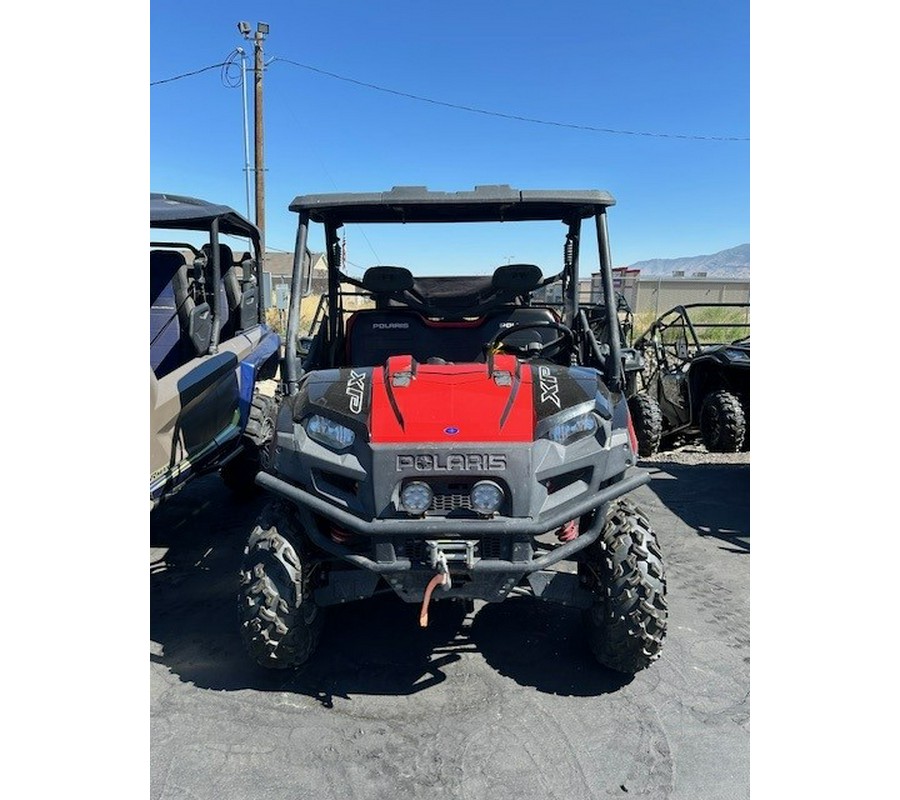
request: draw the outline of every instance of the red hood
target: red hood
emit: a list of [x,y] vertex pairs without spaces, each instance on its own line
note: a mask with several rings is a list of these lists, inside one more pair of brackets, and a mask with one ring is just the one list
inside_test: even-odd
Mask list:
[[373,370],[370,430],[372,443],[408,442],[520,442],[532,440],[535,425],[530,368],[521,369],[514,356],[498,355],[489,363],[434,365],[418,364],[408,356],[391,357],[384,368]]

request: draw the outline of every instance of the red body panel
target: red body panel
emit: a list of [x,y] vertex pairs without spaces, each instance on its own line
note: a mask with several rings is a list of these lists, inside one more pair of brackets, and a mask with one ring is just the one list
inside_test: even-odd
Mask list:
[[[514,356],[499,355],[492,360],[493,374],[486,363],[437,365],[415,364],[409,356],[393,356],[384,368],[373,370],[370,433],[372,443],[431,442],[450,444],[456,442],[532,442],[535,424],[530,369],[518,365]],[[498,372],[513,376],[508,386],[496,379]]]

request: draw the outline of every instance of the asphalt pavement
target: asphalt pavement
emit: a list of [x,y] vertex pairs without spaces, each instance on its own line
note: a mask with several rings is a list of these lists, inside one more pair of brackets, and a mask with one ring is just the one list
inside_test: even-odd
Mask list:
[[669,630],[660,660],[630,679],[598,667],[582,636],[580,612],[523,598],[476,606],[474,614],[451,602],[432,604],[430,628],[417,627],[418,608],[388,596],[330,609],[318,652],[300,673],[268,672],[254,666],[244,654],[236,623],[237,574],[244,542],[265,499],[237,503],[215,475],[199,479],[151,515],[151,594],[150,645],[151,799],[156,800],[302,800],[438,799],[663,798],[726,800],[749,797],[749,463],[683,464],[660,457],[645,465],[653,481],[630,496],[647,511],[659,537],[668,576]]

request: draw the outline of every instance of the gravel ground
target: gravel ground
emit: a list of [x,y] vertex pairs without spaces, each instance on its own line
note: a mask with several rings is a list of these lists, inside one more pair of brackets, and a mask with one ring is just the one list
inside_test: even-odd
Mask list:
[[652,456],[641,459],[643,465],[671,463],[691,465],[698,464],[749,465],[750,461],[750,452],[730,453],[710,453],[702,444],[694,443],[688,443],[667,451],[658,453]]
[[531,800],[634,797],[683,800],[738,800],[749,796],[749,455],[713,456],[688,445],[641,462],[653,480],[632,494],[656,528],[666,564],[670,618],[668,636],[659,661],[630,679],[598,667],[586,646],[578,611],[522,598],[477,606],[473,614],[450,602],[436,603],[426,632],[416,626],[418,609],[387,596],[331,609],[320,649],[301,672],[267,672],[252,666],[242,651],[236,621],[237,572],[243,545],[263,500],[236,504],[215,475],[200,479],[151,515],[150,767],[152,800],[363,799]]

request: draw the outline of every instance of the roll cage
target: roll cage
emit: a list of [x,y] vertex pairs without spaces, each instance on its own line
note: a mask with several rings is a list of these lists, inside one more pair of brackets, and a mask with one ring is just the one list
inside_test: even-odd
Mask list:
[[[255,225],[230,207],[191,197],[164,193],[150,193],[150,226],[153,237],[150,247],[189,250],[206,273],[205,283],[209,285],[212,304],[212,324],[209,336],[208,353],[217,353],[223,322],[228,316],[223,294],[213,288],[219,286],[223,275],[231,265],[221,264],[220,235],[233,236],[250,239],[252,253],[249,262],[244,262],[244,282],[255,282],[257,288],[254,299],[257,323],[265,323],[266,305],[261,283],[262,258],[261,233]],[[162,230],[193,231],[209,236],[209,254],[205,254],[189,243],[173,241],[157,241],[155,233]]]
[[[377,308],[406,307],[432,320],[451,321],[477,317],[499,307],[535,306],[534,291],[558,280],[562,282],[561,320],[576,336],[578,363],[598,367],[610,389],[621,390],[623,382],[618,326],[608,326],[606,342],[598,342],[578,301],[578,264],[583,220],[594,219],[607,316],[612,319],[617,314],[605,209],[616,202],[609,193],[595,190],[519,190],[503,185],[476,187],[474,191],[452,193],[431,191],[423,187],[397,187],[385,193],[356,193],[297,196],[289,209],[299,214],[294,256],[283,376],[286,394],[296,393],[304,365],[315,368],[322,352],[333,352],[346,337],[345,297],[362,293],[374,299]],[[560,221],[566,228],[561,271],[545,279],[535,265],[505,265],[489,277],[415,278],[405,269],[394,267],[371,267],[361,281],[343,272],[338,232],[345,223],[454,223],[520,221]],[[303,364],[296,347],[300,330],[300,300],[311,292],[311,269],[306,258],[310,222],[324,225],[328,283],[316,315],[320,330]]]
[[[746,330],[749,336],[750,323],[738,320],[721,320],[703,321],[704,316],[713,317],[719,309],[746,309],[749,316],[750,303],[695,303],[676,306],[657,318],[635,343],[635,348],[643,352],[652,349],[661,369],[668,371],[690,361],[711,348],[735,343],[734,333]],[[733,335],[725,336],[715,335],[727,330]]]

